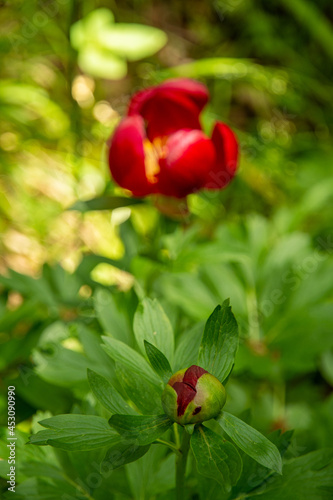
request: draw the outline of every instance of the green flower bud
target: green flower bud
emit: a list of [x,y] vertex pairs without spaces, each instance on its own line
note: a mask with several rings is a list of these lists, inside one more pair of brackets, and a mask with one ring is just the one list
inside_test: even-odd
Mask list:
[[177,372],[171,377],[162,394],[162,405],[165,412],[170,419],[182,425],[198,423],[214,418],[219,414],[226,401],[226,394],[225,389],[218,379],[199,366],[193,365],[190,368],[181,370]]

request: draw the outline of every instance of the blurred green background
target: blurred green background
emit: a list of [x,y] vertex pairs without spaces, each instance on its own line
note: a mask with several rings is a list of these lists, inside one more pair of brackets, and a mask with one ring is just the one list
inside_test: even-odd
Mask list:
[[[292,457],[326,446],[333,432],[333,176],[332,120],[333,116],[333,4],[327,0],[301,0],[127,1],[28,1],[1,1],[0,165],[0,322],[1,424],[6,425],[6,392],[8,383],[17,386],[17,417],[23,442],[42,412],[95,411],[86,380],[86,368],[100,366],[101,373],[115,375],[99,346],[101,332],[125,335],[133,345],[132,320],[138,302],[143,296],[157,297],[170,317],[179,346],[190,334],[195,348],[199,341],[203,323],[216,305],[229,296],[241,329],[241,343],[229,389],[228,409],[238,415],[251,408],[252,424],[262,431],[295,429]],[[160,214],[149,199],[136,205],[118,206],[111,197],[127,195],[111,181],[107,164],[107,142],[134,92],[174,76],[188,76],[205,82],[212,97],[203,115],[203,126],[208,134],[215,120],[223,120],[236,131],[241,147],[239,174],[225,191],[189,196],[190,215],[180,222]],[[23,481],[31,474],[22,466],[18,480]],[[5,458],[6,448],[0,448],[0,457]]]

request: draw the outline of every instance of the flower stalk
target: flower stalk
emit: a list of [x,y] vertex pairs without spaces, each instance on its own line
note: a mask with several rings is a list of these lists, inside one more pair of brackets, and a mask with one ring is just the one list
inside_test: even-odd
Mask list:
[[187,460],[190,444],[190,435],[184,428],[182,438],[181,445],[179,450],[180,452],[176,459],[176,500],[185,500],[185,477]]

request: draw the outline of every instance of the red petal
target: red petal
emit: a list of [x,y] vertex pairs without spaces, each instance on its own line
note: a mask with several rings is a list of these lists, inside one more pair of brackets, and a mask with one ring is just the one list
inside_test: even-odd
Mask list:
[[213,167],[215,162],[215,151],[212,141],[199,130],[179,130],[168,138],[166,145],[167,154],[165,158],[160,159],[160,163],[161,170],[158,176],[158,180],[157,189],[160,194],[181,198],[202,188],[210,171]]
[[128,115],[138,114],[142,114],[144,108],[149,101],[157,95],[161,96],[166,95],[169,97],[173,95],[176,100],[177,96],[181,96],[193,102],[197,107],[200,112],[206,104],[209,96],[206,86],[201,83],[191,79],[185,78],[176,78],[167,80],[159,85],[143,90],[134,95],[131,100],[128,112]]
[[237,168],[238,154],[238,143],[235,135],[229,127],[223,123],[217,122],[215,125],[212,136],[212,141],[215,147],[216,155],[216,162],[214,167],[209,174],[206,183],[204,187],[211,190],[220,189],[226,186],[234,176]]
[[132,191],[134,196],[145,196],[155,191],[155,189],[148,181],[146,177],[145,169],[143,141],[145,137],[144,120],[139,116],[134,116],[123,119],[115,131],[112,140],[109,152],[109,164],[112,175],[115,181],[122,187]]
[[184,383],[191,385],[195,390],[197,382],[197,381],[203,374],[208,372],[206,370],[196,365],[193,365],[189,368],[188,368],[184,375],[183,382]]
[[188,405],[194,398],[196,394],[196,390],[191,387],[188,385],[180,382],[176,382],[173,386],[173,389],[176,391],[177,395],[177,414],[178,416],[182,416],[185,412]]
[[208,101],[209,95],[207,87],[203,84],[195,80],[187,78],[176,78],[167,80],[160,85],[160,89],[166,90],[170,90],[176,92],[182,93],[191,99],[201,109],[206,105]]
[[133,96],[129,106],[128,115],[140,114],[148,121],[147,134],[151,141],[156,137],[161,137],[169,135],[179,129],[201,129],[199,118],[199,114],[208,101],[208,91],[204,85],[191,79],[180,78],[168,80],[160,85],[142,91]]

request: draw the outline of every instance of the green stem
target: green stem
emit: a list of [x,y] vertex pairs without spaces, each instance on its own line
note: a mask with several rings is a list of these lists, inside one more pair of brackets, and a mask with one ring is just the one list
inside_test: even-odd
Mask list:
[[[70,44],[70,29],[72,25],[80,19],[82,0],[71,0],[69,7],[68,43],[68,50],[67,57],[68,61],[67,68],[68,95],[72,106],[70,117],[71,121],[71,131],[75,133],[76,136],[75,141],[75,151],[77,151],[77,145],[82,139],[83,134],[82,127],[82,123],[81,110],[77,102],[72,95],[72,86],[77,70],[77,54]],[[81,154],[76,153],[77,159]]]
[[254,287],[247,291],[246,297],[248,310],[249,326],[249,339],[255,342],[260,342],[261,336],[260,331],[258,311],[258,305],[256,292]]
[[276,421],[282,420],[283,421],[285,417],[285,384],[281,381],[274,386],[273,399],[273,419]]
[[174,430],[175,440],[177,448],[178,450],[180,447],[180,440],[178,427],[180,426],[176,423],[174,423],[173,426]]
[[160,439],[156,439],[155,442],[161,444],[162,444],[168,447],[178,455],[180,455],[180,451],[178,447],[172,443],[171,442]]
[[176,457],[176,500],[185,500],[185,476],[187,459],[190,443],[190,436],[184,428],[181,445],[179,450],[181,455]]

